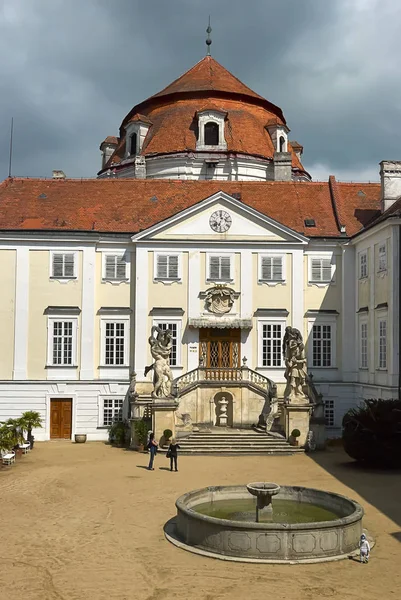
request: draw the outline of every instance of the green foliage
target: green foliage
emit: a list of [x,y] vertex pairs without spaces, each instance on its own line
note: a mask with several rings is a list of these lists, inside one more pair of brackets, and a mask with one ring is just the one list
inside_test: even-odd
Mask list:
[[171,438],[173,434],[171,430],[170,429],[166,429],[165,431],[164,429],[163,435],[166,441],[167,440]]
[[364,400],[365,404],[357,408],[350,409],[343,417],[343,431],[342,436],[344,448],[348,455],[356,460],[373,466],[392,467],[401,467],[401,401],[394,399],[389,400],[377,399]]
[[296,438],[300,437],[301,434],[299,430],[297,429],[293,429],[291,433],[291,437]]
[[10,451],[13,447],[15,444],[12,431],[5,423],[1,423],[0,426],[0,450],[3,451]]
[[7,442],[12,445],[7,446],[11,449],[19,444],[24,442],[22,426],[21,419],[17,419],[9,418],[2,426],[2,430],[4,426],[4,432]]
[[145,446],[147,442],[147,441],[149,426],[148,422],[145,420],[136,420],[138,421],[134,421],[134,425],[135,431],[138,441],[139,444]]
[[110,425],[108,429],[109,435],[109,441],[118,445],[122,446],[128,443],[129,437],[129,426],[127,421],[116,421],[111,425]]
[[24,430],[30,431],[35,428],[42,428],[42,419],[39,412],[35,411],[27,411],[22,414],[20,419],[21,425]]

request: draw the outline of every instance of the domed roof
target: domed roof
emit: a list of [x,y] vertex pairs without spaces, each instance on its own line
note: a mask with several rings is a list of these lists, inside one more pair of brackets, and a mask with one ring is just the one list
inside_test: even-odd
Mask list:
[[[225,125],[224,136],[227,143],[227,153],[250,155],[264,159],[272,160],[275,149],[267,127],[273,123],[286,126],[286,122],[281,109],[253,91],[210,56],[206,56],[185,73],[162,90],[134,107],[127,115],[121,124],[119,145],[105,167],[106,169],[124,160],[126,128],[130,122],[141,121],[150,126],[141,150],[143,157],[196,151],[197,133],[197,113],[202,110],[219,110],[225,114]],[[304,171],[298,156],[288,144],[288,150],[292,155],[292,165],[294,169]]]

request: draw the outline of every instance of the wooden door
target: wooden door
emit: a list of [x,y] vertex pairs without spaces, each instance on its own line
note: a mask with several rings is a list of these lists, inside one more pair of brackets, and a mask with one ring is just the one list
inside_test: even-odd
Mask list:
[[240,329],[205,329],[200,329],[200,355],[204,360],[204,366],[207,368],[236,368],[240,367]]
[[50,439],[71,439],[72,421],[72,399],[51,399],[50,408]]

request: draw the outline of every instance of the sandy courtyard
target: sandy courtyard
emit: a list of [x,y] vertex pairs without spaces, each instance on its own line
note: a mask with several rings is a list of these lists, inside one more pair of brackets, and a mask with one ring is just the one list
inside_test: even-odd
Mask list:
[[[169,473],[164,454],[158,454],[155,472],[144,470],[147,456],[97,443],[77,445],[67,442],[49,442],[36,445],[32,453],[18,458],[15,468],[0,470],[1,532],[0,600],[156,600],[170,598],[177,600],[201,600],[243,599],[252,597],[300,600],[326,598],[375,600],[380,597],[401,598],[401,478],[399,473],[378,473],[357,469],[341,450],[289,457],[180,457],[178,473]],[[243,483],[262,479],[326,489],[347,495],[362,503],[366,512],[364,524],[377,539],[370,563],[364,566],[350,560],[316,565],[261,565],[232,563],[200,557],[176,548],[164,539],[163,524],[175,514],[174,500],[185,491],[208,485]]]

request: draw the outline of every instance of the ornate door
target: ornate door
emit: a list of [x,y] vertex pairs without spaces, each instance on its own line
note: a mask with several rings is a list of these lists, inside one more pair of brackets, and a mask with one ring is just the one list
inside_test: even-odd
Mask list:
[[236,368],[240,367],[240,329],[205,329],[200,329],[200,357],[203,359],[205,368]]
[[50,416],[50,439],[71,439],[72,421],[72,399],[51,399]]

